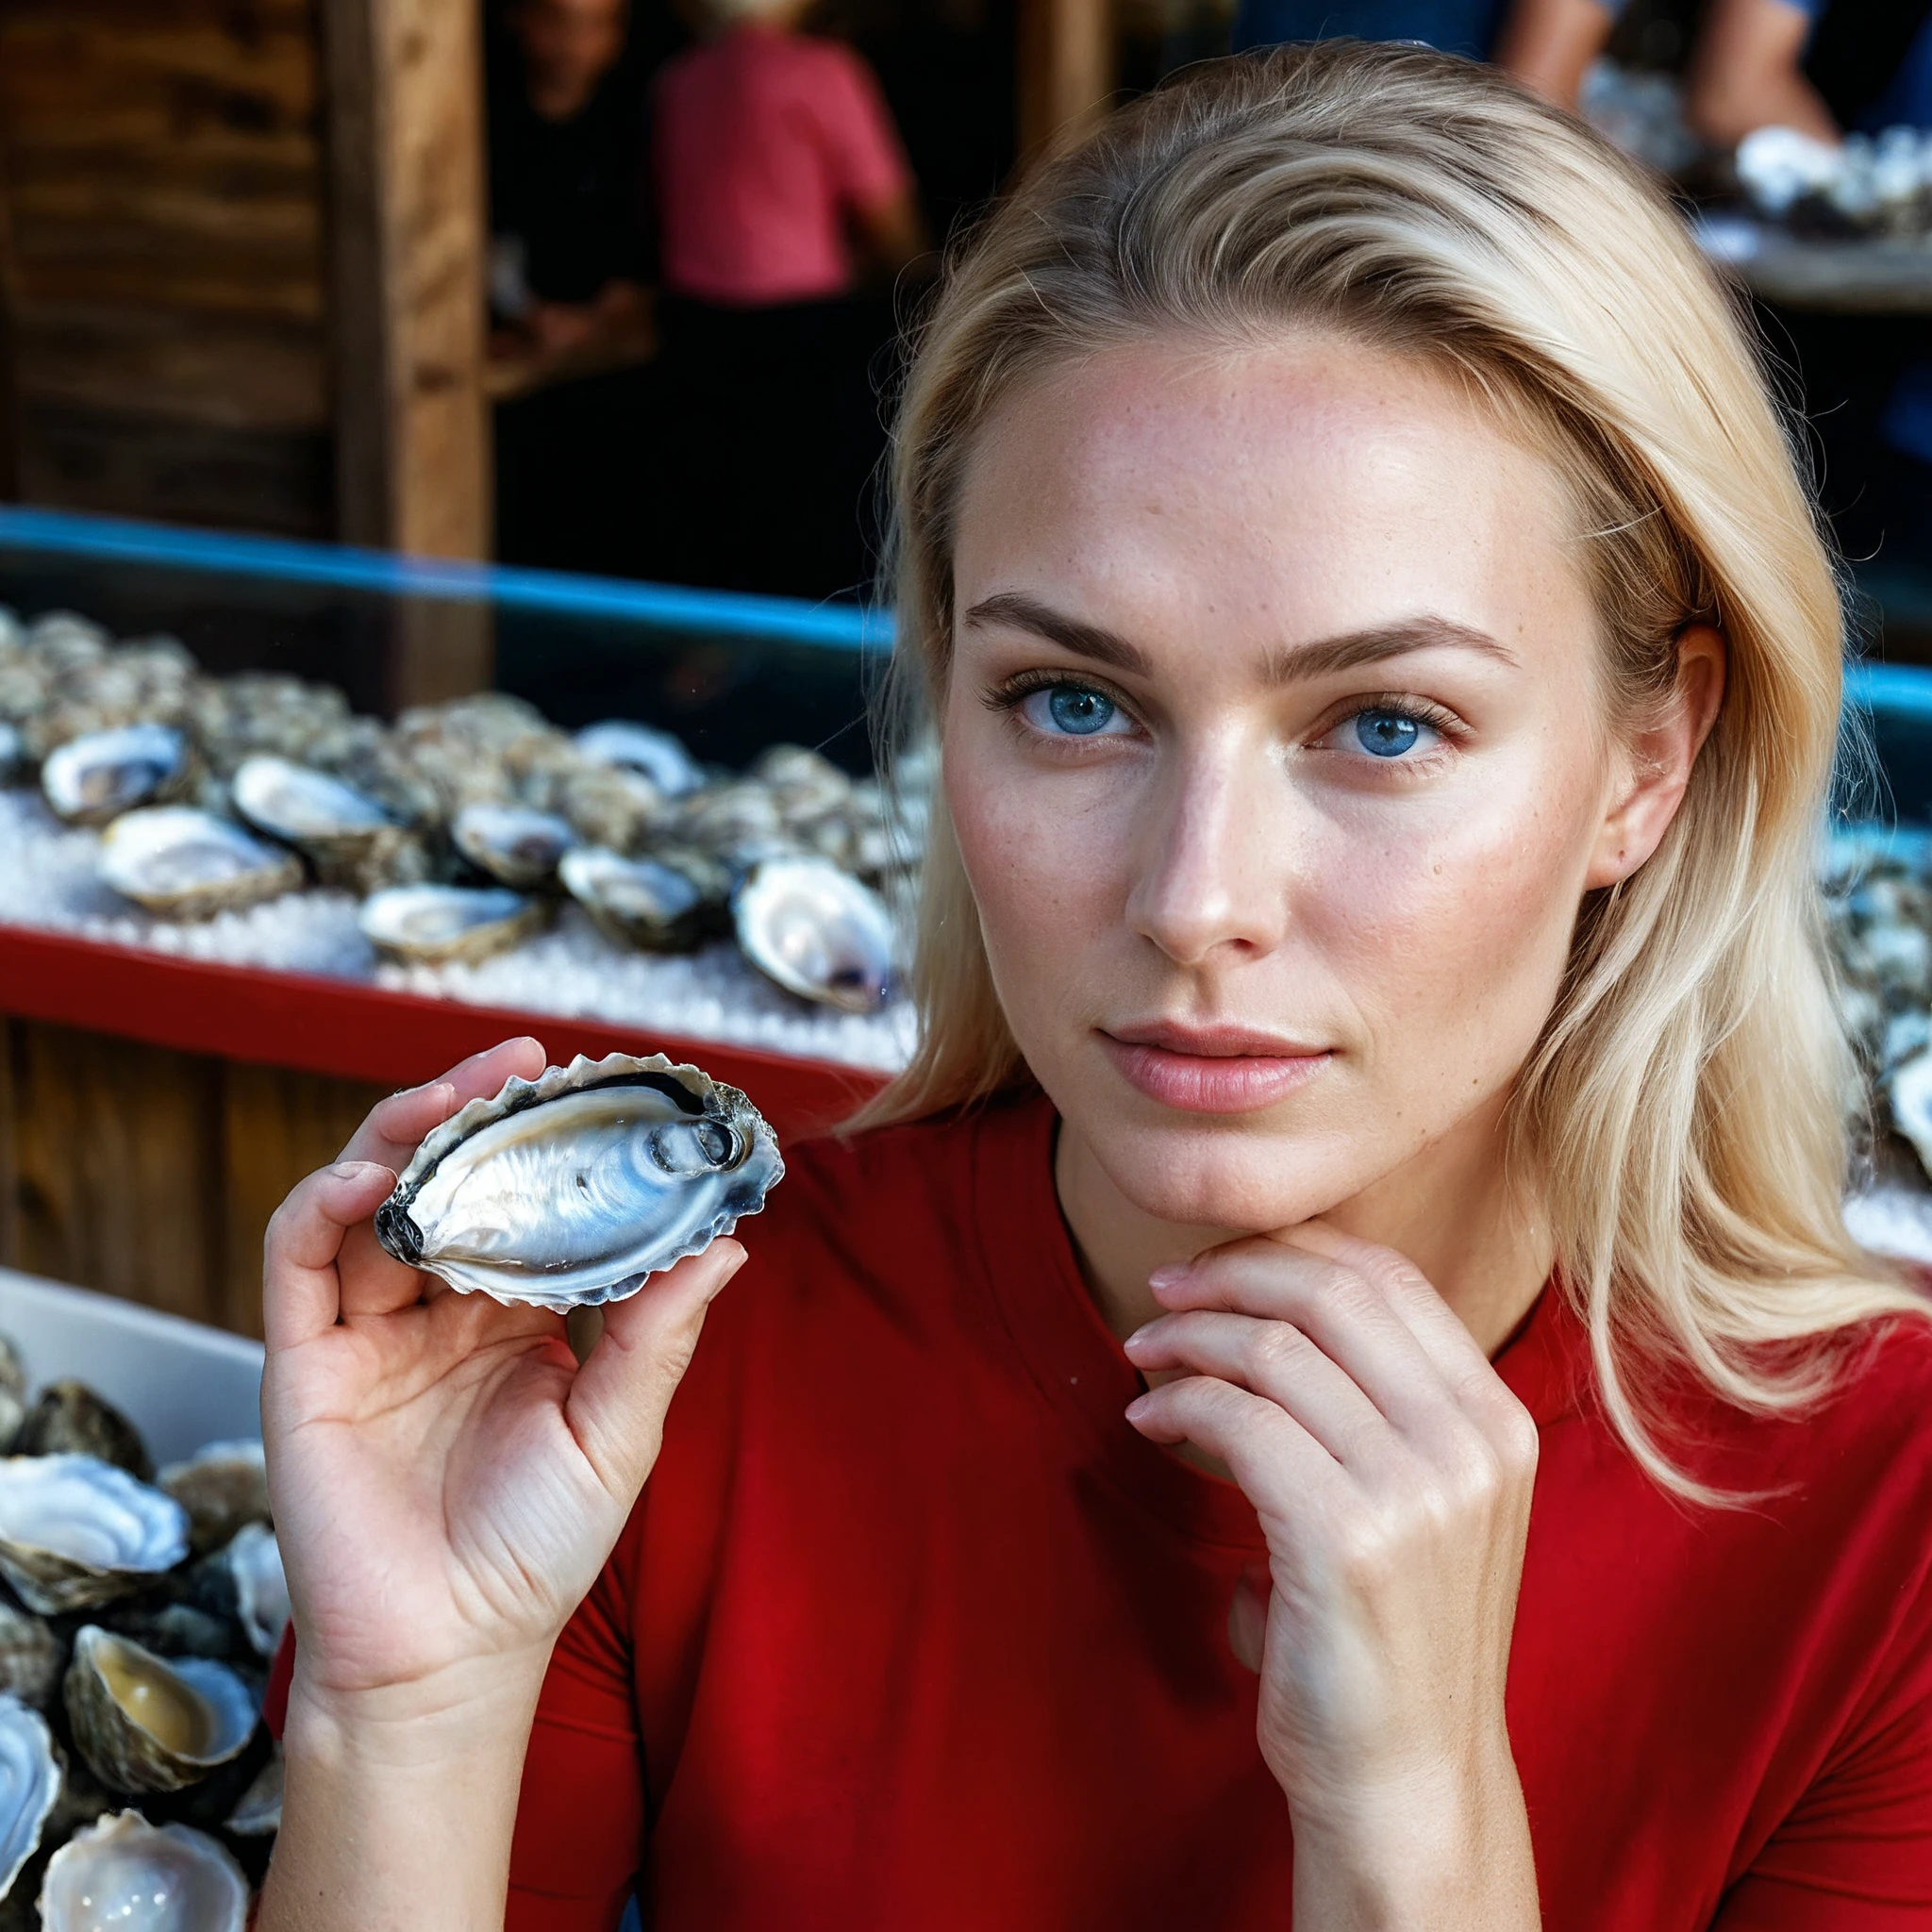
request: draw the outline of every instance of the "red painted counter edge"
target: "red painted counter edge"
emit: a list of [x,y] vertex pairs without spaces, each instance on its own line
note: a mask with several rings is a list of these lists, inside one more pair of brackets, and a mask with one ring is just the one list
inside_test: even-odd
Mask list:
[[191,959],[25,927],[0,925],[0,1013],[99,1032],[182,1051],[397,1086],[433,1077],[464,1058],[507,1037],[528,1032],[541,1041],[553,1064],[581,1054],[663,1052],[741,1087],[781,1133],[810,1131],[837,1122],[880,1087],[883,1076],[870,1072],[726,1044],[654,1035],[636,1026],[491,1008],[404,993],[358,982]]

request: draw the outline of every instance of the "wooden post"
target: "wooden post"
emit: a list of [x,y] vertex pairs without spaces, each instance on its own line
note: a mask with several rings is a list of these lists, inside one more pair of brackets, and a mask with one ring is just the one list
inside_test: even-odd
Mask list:
[[323,25],[327,82],[331,320],[339,533],[343,540],[427,556],[480,558],[489,553],[491,502],[488,415],[482,386],[485,319],[485,235],[479,8],[474,0],[323,0]]
[[1019,146],[1023,164],[1034,158],[1069,124],[1080,122],[1101,108],[1113,88],[1112,20],[1108,0],[1020,0],[1018,100]]

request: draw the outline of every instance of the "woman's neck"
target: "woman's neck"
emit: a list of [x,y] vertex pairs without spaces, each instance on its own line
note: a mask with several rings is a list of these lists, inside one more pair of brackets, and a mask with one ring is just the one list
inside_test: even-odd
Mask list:
[[[1507,1182],[1502,1158],[1502,1107],[1465,1121],[1456,1130],[1323,1218],[1352,1236],[1395,1249],[1418,1265],[1488,1354],[1496,1354],[1537,1298],[1553,1264],[1552,1242],[1540,1216]],[[1056,1149],[1057,1191],[1091,1293],[1111,1330],[1123,1338],[1162,1312],[1147,1285],[1155,1268],[1249,1232],[1166,1223],[1141,1211],[1114,1186],[1091,1147],[1071,1123],[1062,1121]]]

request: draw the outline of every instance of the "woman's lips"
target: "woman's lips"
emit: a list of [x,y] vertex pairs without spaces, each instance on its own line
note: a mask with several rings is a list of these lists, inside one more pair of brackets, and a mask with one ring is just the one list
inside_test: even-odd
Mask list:
[[1276,1103],[1307,1083],[1332,1058],[1331,1052],[1235,1028],[1189,1028],[1155,1025],[1102,1032],[1101,1039],[1115,1066],[1135,1088],[1160,1104],[1182,1110],[1205,1113],[1236,1113],[1257,1110]]

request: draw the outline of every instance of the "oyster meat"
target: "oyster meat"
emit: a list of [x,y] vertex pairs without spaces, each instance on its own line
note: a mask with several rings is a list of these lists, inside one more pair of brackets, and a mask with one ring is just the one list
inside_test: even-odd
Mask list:
[[162,1468],[157,1480],[159,1487],[182,1505],[190,1516],[192,1545],[197,1552],[206,1553],[227,1544],[246,1523],[268,1521],[270,1508],[263,1447],[258,1440],[211,1442],[199,1449],[191,1458]]
[[479,803],[465,807],[452,823],[451,835],[458,851],[471,863],[505,886],[525,891],[544,884],[556,874],[559,861],[575,842],[575,831],[568,821],[551,813],[523,808]]
[[566,854],[558,869],[562,884],[604,932],[618,941],[655,951],[682,951],[696,945],[704,935],[711,904],[703,883],[690,870],[656,858],[631,859],[601,847],[578,847]]
[[364,936],[385,956],[407,962],[477,961],[518,942],[541,925],[548,913],[544,903],[504,888],[478,888],[425,884],[389,888],[368,897],[358,920]]
[[591,762],[638,771],[666,797],[679,797],[698,790],[705,782],[705,773],[675,735],[633,722],[617,720],[593,724],[577,732],[574,742],[578,753]]
[[112,1790],[159,1792],[179,1790],[239,1756],[253,1737],[258,1715],[255,1700],[244,1681],[225,1664],[202,1657],[163,1658],[131,1639],[91,1624],[80,1629],[63,1683],[63,1698],[76,1748],[91,1770]]
[[260,841],[230,822],[192,807],[173,806],[132,810],[115,819],[106,833],[99,858],[100,876],[110,888],[160,918],[199,919],[254,905],[298,888],[303,881],[300,864],[290,853]]
[[4,1899],[41,1843],[43,1829],[60,1790],[61,1770],[48,1727],[38,1713],[11,1696],[0,1695],[0,1899]]
[[27,1607],[48,1615],[97,1606],[144,1587],[183,1559],[189,1548],[188,1513],[171,1498],[110,1464],[82,1454],[59,1454],[0,1458],[0,1569]]
[[375,1219],[378,1238],[389,1252],[410,1265],[428,1269],[458,1291],[561,1310],[620,1299],[759,1209],[784,1168],[772,1130],[741,1091],[664,1058],[613,1055],[548,1070],[535,1082],[512,1078],[494,1098],[473,1101],[425,1139]]
[[77,736],[50,753],[42,765],[42,790],[49,805],[63,820],[85,824],[101,824],[129,809],[177,794],[186,787],[189,770],[188,741],[179,731],[158,724],[138,724]]
[[154,1826],[137,1810],[107,1815],[55,1853],[46,1869],[39,1902],[45,1932],[244,1932],[249,1894],[247,1880],[235,1857],[217,1840],[178,1823]]
[[733,910],[740,945],[747,958],[776,984],[804,998],[857,1013],[874,1012],[891,992],[894,935],[891,918],[883,901],[862,883],[824,859],[801,857],[770,858],[754,865],[734,895]]

